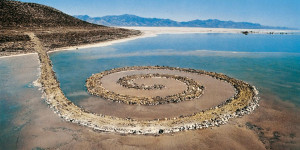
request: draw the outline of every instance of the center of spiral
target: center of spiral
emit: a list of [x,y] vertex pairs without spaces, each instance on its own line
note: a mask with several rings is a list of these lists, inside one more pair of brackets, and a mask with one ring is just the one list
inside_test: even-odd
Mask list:
[[155,84],[151,85],[139,84],[135,82],[136,79],[140,79],[155,78],[170,78],[170,77],[158,74],[158,73],[154,74],[145,74],[131,75],[120,78],[119,79],[117,82],[117,83],[126,88],[130,88],[144,90],[159,90],[165,88],[166,86],[162,84]]
[[[124,92],[120,92],[123,90],[110,89],[112,90],[107,89],[102,82],[107,82],[101,80],[103,77],[112,75],[121,71],[123,72],[126,70],[109,70],[92,76],[87,80],[87,84],[88,92],[94,95],[99,96],[106,99],[127,104],[155,105],[167,103],[177,103],[182,101],[191,100],[198,98],[203,94],[204,87],[194,80],[190,78],[183,76],[171,74],[152,73],[140,74],[131,74],[123,76],[120,76],[117,80],[113,81],[114,83],[108,82],[111,84],[105,86],[109,86],[113,84],[117,84],[121,87],[125,89],[129,89],[134,90],[137,92],[149,91],[147,96],[142,96],[138,94],[131,94]],[[167,94],[163,96],[161,95],[157,95],[157,92],[165,91],[174,90],[178,88],[176,84],[166,84],[167,82],[170,83],[181,83],[186,87],[185,90],[178,92],[180,93]]]

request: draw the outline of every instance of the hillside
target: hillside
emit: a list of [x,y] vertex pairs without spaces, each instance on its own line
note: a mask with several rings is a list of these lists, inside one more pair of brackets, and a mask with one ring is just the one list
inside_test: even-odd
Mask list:
[[95,17],[91,17],[87,15],[77,15],[73,17],[92,23],[111,26],[139,26],[160,27],[195,27],[216,28],[231,28],[252,29],[288,29],[290,28],[282,27],[278,27],[264,26],[257,23],[244,22],[222,21],[217,19],[199,20],[195,20],[184,22],[180,22],[168,19],[152,18],[145,18],[133,15],[132,15],[124,14],[126,15],[113,16]]
[[93,24],[73,17],[51,7],[34,3],[27,3],[16,1],[0,0],[0,56],[23,53],[34,52],[32,44],[26,32],[33,32],[41,41],[43,45],[47,48],[46,51],[49,51],[58,48],[100,42],[110,40],[118,39],[140,34],[140,31],[116,28]]
[[1,0],[0,3],[0,14],[1,14],[0,18],[1,22],[0,27],[51,27],[55,27],[62,26],[60,27],[69,26],[88,26],[93,27],[97,26],[97,25],[89,23],[86,22],[75,18],[64,13],[54,8],[39,4],[33,3],[24,3],[16,1],[11,1]]

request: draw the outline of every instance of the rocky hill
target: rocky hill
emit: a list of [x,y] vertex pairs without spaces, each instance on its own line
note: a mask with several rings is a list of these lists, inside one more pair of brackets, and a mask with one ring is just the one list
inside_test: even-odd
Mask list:
[[152,18],[145,18],[134,15],[125,14],[123,15],[112,16],[96,17],[91,17],[87,15],[77,15],[73,17],[92,23],[111,26],[147,26],[152,27],[156,26],[163,27],[195,27],[216,28],[231,28],[252,29],[288,29],[290,28],[282,27],[277,27],[265,26],[257,23],[245,22],[223,21],[217,19],[199,20],[195,20],[183,22],[180,22],[168,19]]
[[123,38],[140,34],[140,31],[116,28],[93,24],[73,17],[51,7],[34,3],[27,3],[16,1],[4,0],[0,0],[0,56],[23,53],[34,52],[32,44],[26,32],[32,32],[39,38],[46,49],[48,51],[58,48],[93,43]]
[[52,27],[56,27],[61,26],[59,27],[70,26],[92,26],[90,27],[97,26],[97,25],[89,23],[85,21],[80,20],[66,14],[54,8],[39,4],[33,3],[25,3],[17,1],[13,1],[1,0],[0,3],[0,18],[1,22],[0,27]]

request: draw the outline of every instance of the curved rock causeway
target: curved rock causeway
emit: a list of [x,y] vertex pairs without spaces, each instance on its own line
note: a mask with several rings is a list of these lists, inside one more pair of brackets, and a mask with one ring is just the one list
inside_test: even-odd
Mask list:
[[[52,68],[52,65],[48,55],[41,44],[38,38],[32,33],[27,33],[35,44],[35,49],[39,56],[41,68],[41,72],[40,81],[46,97],[46,101],[51,108],[62,118],[73,123],[92,128],[95,130],[102,131],[119,133],[126,134],[124,133],[137,134],[157,134],[179,132],[177,131],[196,129],[201,129],[214,126],[218,126],[227,123],[228,119],[244,115],[252,112],[258,105],[259,98],[257,97],[258,91],[252,86],[244,82],[227,76],[223,74],[199,70],[180,68],[168,67],[152,66],[138,67],[145,69],[160,69],[177,70],[185,72],[190,72],[200,74],[204,74],[229,83],[236,89],[236,95],[232,98],[227,100],[215,107],[195,113],[190,115],[164,119],[160,120],[136,120],[103,115],[88,112],[77,106],[67,99],[60,88],[59,82],[56,78],[55,73]],[[121,69],[127,70],[135,67],[126,67]]]

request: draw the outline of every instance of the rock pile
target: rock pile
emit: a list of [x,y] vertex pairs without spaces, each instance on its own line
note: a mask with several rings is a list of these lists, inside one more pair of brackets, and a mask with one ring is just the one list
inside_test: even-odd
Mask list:
[[140,79],[156,77],[163,77],[158,74],[142,74],[140,75],[135,75],[127,76],[120,78],[117,82],[117,83],[126,88],[133,88],[139,90],[160,90],[164,88],[165,88],[165,86],[161,84],[146,85],[144,84],[138,84],[134,82],[135,79],[139,79],[140,77]]

